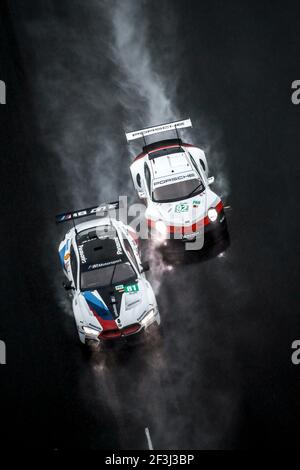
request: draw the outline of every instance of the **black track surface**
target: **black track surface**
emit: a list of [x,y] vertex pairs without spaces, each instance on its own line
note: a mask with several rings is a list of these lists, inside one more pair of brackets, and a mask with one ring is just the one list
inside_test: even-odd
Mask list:
[[[107,24],[103,18],[87,19],[85,2],[41,2],[9,0],[10,8],[1,3],[0,51],[1,55],[0,77],[8,86],[7,106],[0,106],[1,166],[1,307],[0,336],[7,344],[7,366],[0,366],[1,445],[17,448],[116,448],[129,449],[146,447],[144,428],[149,426],[155,448],[223,448],[296,447],[299,418],[299,370],[291,364],[291,342],[300,337],[299,309],[298,218],[299,158],[300,137],[299,128],[300,108],[291,104],[291,82],[299,77],[299,39],[297,17],[300,12],[296,2],[221,2],[154,2],[144,11],[155,35],[165,12],[171,9],[178,23],[175,37],[162,36],[172,53],[172,62],[163,65],[179,75],[177,105],[182,118],[198,111],[212,129],[223,129],[218,145],[226,156],[226,167],[230,188],[228,200],[233,209],[228,216],[231,245],[225,256],[175,269],[162,275],[158,298],[164,327],[164,340],[150,340],[146,345],[102,355],[85,356],[79,346],[73,321],[63,306],[64,293],[57,293],[61,278],[56,251],[61,234],[53,225],[55,213],[72,208],[77,204],[68,190],[74,182],[65,175],[59,164],[59,157],[48,143],[65,132],[59,114],[65,106],[70,121],[78,110],[69,95],[73,82],[83,79],[82,86],[90,86],[85,78],[94,76],[84,48],[69,57],[63,53],[79,35],[85,47],[100,24],[106,35]],[[42,100],[37,75],[48,64],[46,88],[55,80],[54,64],[65,60],[71,72],[78,57],[81,72],[74,76],[70,72],[69,81],[49,107]],[[118,137],[120,146],[119,177],[121,191],[126,191],[129,175],[124,140]],[[114,136],[121,136],[123,110],[115,107],[113,90],[111,108],[107,105],[110,123],[115,121]],[[116,86],[112,63],[106,60],[103,71],[100,46],[98,85],[107,81]],[[54,18],[57,40],[39,34],[47,14]],[[88,206],[97,202],[95,189],[88,198],[87,174],[81,186],[76,179],[76,193],[84,192],[83,202]],[[72,36],[66,38],[62,31],[64,24],[72,25]],[[101,187],[108,163],[103,159],[103,169],[98,178]],[[87,137],[85,158],[88,166],[91,148]],[[203,138],[194,130],[195,143]],[[77,157],[71,155],[69,164],[73,166]],[[100,117],[95,127],[102,125],[104,118]],[[158,50],[155,66],[160,69]],[[112,184],[111,195],[119,194]],[[81,98],[75,94],[74,103]]]

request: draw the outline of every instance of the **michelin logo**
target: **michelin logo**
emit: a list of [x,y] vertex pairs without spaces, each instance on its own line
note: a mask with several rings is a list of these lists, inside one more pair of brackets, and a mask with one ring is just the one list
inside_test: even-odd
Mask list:
[[5,342],[0,340],[0,365],[5,365],[6,363],[6,347]]
[[85,264],[87,261],[86,257],[83,250],[83,246],[81,244],[78,248],[81,261],[82,264]]

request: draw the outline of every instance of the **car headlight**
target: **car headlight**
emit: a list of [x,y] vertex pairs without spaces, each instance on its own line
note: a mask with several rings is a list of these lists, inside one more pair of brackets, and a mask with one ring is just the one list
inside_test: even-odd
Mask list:
[[146,315],[141,321],[141,323],[143,326],[147,326],[148,324],[152,322],[156,314],[156,312],[154,308],[153,308],[149,310]]
[[217,210],[214,208],[210,208],[208,211],[208,218],[209,218],[211,222],[215,222],[217,220],[218,214]]
[[158,232],[162,235],[166,235],[167,233],[167,226],[162,220],[158,220],[155,224],[155,227]]
[[84,325],[83,330],[86,336],[93,337],[95,338],[99,336],[100,332],[100,331],[90,327],[85,326]]

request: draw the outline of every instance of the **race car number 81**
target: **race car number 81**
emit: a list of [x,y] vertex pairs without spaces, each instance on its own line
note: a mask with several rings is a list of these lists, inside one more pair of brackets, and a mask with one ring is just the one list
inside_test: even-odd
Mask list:
[[132,284],[134,285],[129,285],[125,286],[125,292],[128,293],[134,293],[139,291],[139,287],[138,284]]

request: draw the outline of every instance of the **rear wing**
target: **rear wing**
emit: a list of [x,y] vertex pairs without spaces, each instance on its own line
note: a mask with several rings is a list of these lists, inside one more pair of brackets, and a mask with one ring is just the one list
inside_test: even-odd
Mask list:
[[94,215],[96,216],[100,214],[103,215],[113,209],[117,210],[119,207],[119,201],[115,201],[117,202],[106,203],[91,207],[83,209],[60,214],[56,215],[55,219],[57,224],[64,222],[73,221],[74,224],[75,219],[86,217]]
[[128,142],[136,139],[143,138],[146,144],[145,138],[150,135],[164,132],[173,130],[176,131],[178,137],[178,130],[183,128],[192,127],[192,123],[190,117],[189,119],[167,123],[156,126],[130,132],[125,133],[127,141]]

